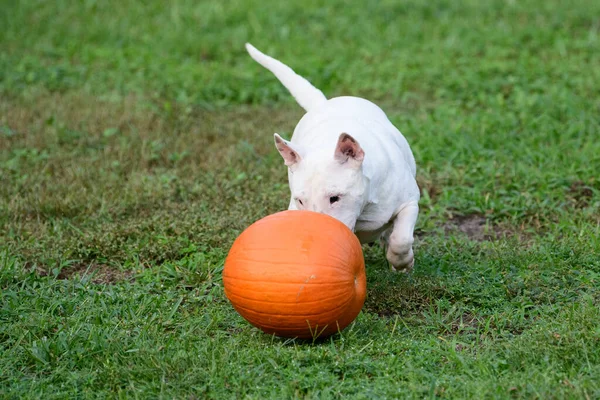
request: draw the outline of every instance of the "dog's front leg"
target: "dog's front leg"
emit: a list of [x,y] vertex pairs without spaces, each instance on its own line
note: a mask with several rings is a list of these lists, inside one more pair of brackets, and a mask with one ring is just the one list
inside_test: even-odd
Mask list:
[[401,207],[399,212],[394,219],[392,231],[386,239],[387,245],[386,257],[394,270],[408,273],[411,272],[414,265],[414,255],[412,247],[414,240],[414,228],[417,220],[419,208],[417,202],[413,201],[405,204]]
[[291,200],[290,198],[290,202],[289,205],[288,210],[298,210],[298,209],[295,202],[293,198]]

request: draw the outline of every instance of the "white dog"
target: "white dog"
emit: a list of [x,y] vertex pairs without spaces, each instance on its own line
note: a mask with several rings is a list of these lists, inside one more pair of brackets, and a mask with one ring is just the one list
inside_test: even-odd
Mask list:
[[416,169],[414,157],[406,140],[378,106],[364,99],[355,97],[336,97],[328,100],[322,92],[281,62],[262,53],[250,44],[246,44],[246,48],[252,58],[275,75],[307,112],[297,125],[290,141],[284,140],[275,132],[275,144],[288,167],[288,176],[291,195],[289,209],[309,210],[327,214],[339,220],[353,230],[362,243],[369,243],[381,238],[386,249],[386,257],[395,270],[411,271],[414,264],[413,245],[413,233],[418,214],[419,189],[415,179]]

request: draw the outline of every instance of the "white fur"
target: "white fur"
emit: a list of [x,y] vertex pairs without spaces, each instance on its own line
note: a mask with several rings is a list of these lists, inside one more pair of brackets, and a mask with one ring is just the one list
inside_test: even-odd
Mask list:
[[322,93],[284,64],[260,52],[249,44],[245,45],[253,59],[274,73],[307,112],[296,126],[291,141],[286,141],[275,133],[275,143],[287,166],[291,197],[289,209],[306,209],[331,215],[351,228],[364,244],[381,238],[387,248],[386,256],[394,268],[411,271],[414,261],[412,248],[414,227],[418,213],[419,189],[416,182],[416,167],[414,158],[407,141],[379,107],[365,99],[354,97],[338,97],[327,100]]

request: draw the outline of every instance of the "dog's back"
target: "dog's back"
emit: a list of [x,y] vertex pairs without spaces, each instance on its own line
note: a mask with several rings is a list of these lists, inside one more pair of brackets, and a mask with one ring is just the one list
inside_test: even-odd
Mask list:
[[306,113],[295,128],[292,140],[302,145],[310,146],[311,142],[322,142],[326,137],[333,148],[340,132],[348,132],[359,141],[368,155],[369,161],[373,161],[373,155],[387,155],[386,162],[393,164],[400,159],[405,162],[412,175],[416,176],[416,164],[410,146],[399,130],[391,123],[383,110],[375,104],[365,99],[351,96],[343,96],[330,99],[323,103],[317,108]]

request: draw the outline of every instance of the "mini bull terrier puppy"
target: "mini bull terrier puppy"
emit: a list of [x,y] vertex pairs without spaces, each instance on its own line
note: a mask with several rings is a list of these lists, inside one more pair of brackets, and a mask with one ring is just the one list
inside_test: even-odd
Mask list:
[[252,58],[275,75],[307,112],[298,123],[289,142],[275,133],[274,138],[276,147],[288,168],[288,177],[291,194],[289,210],[309,210],[329,215],[339,220],[353,230],[362,243],[370,243],[378,239],[382,241],[388,260],[394,270],[410,272],[414,266],[413,233],[419,210],[418,205],[420,194],[416,179],[416,167],[414,157],[406,140],[381,109],[370,101],[361,98],[346,96],[327,99],[322,92],[281,62],[264,54],[247,42],[246,48]]

